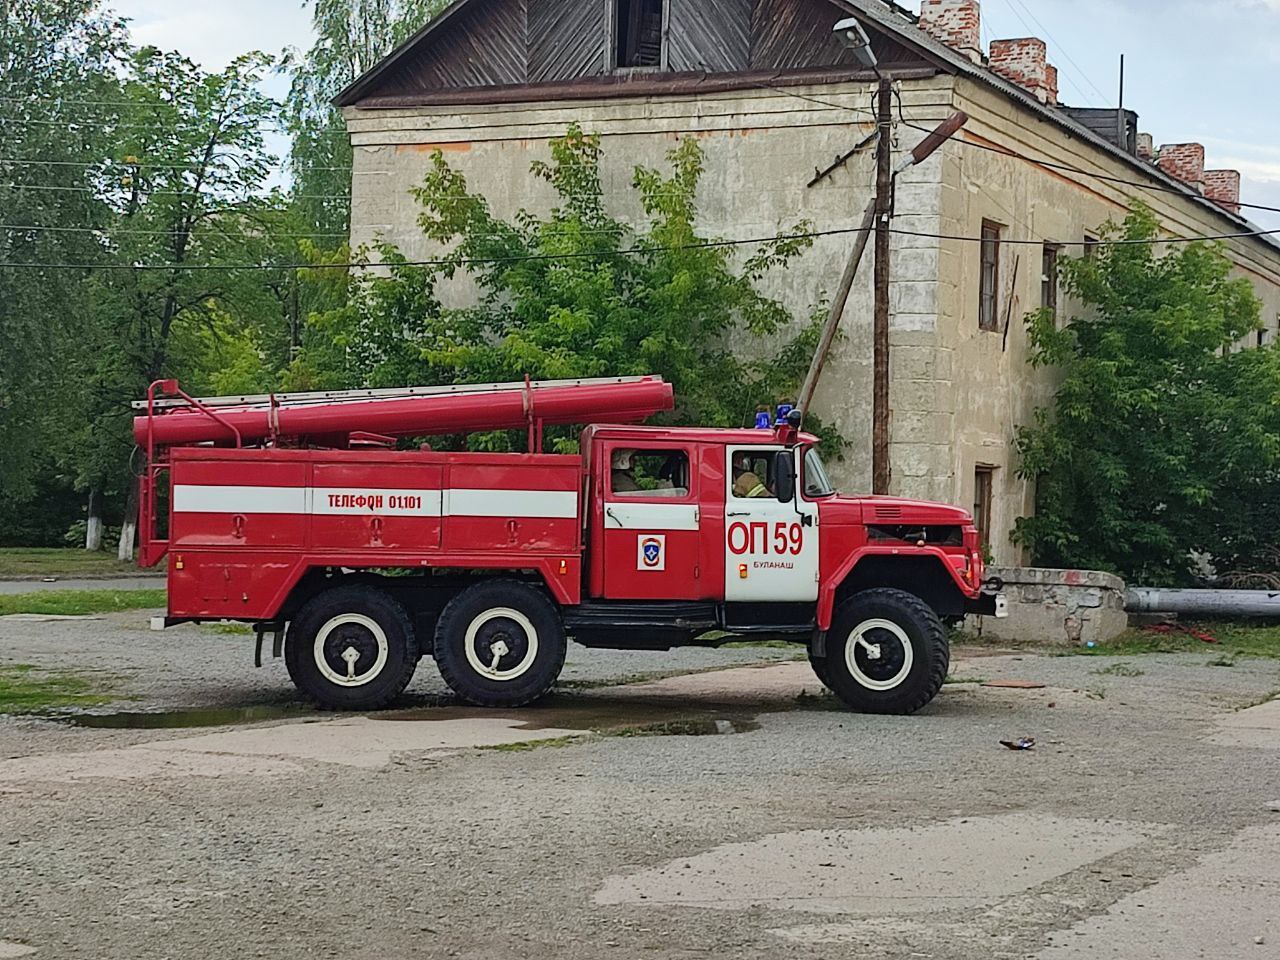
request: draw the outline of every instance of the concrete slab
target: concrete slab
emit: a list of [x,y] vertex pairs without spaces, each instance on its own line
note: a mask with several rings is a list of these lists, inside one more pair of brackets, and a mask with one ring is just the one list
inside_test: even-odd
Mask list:
[[792,704],[803,693],[815,696],[825,692],[825,688],[815,676],[809,663],[805,660],[773,664],[765,664],[677,676],[664,679],[602,689],[601,693],[616,693],[638,701],[678,701],[683,703],[758,709],[781,703]]
[[0,791],[30,782],[74,782],[99,779],[126,780],[231,776],[252,777],[285,775],[302,771],[299,761],[321,762],[365,769],[385,767],[397,752],[431,752],[536,741],[583,734],[584,730],[532,725],[520,718],[490,717],[432,721],[386,721],[361,717],[321,722],[286,724],[229,731],[114,749],[17,758],[0,761]]
[[1104,914],[1084,921],[1053,937],[1054,943],[1038,954],[1039,960],[1164,960],[1168,958],[1233,957],[1272,960],[1280,956],[1280,825],[1249,828],[1236,835],[1228,849],[1204,858],[1193,868],[1164,879],[1145,890],[1122,898]]
[[301,723],[228,731],[164,742],[156,746],[157,751],[271,757],[324,762],[368,769],[385,767],[396,753],[450,750],[529,742],[584,734],[584,730],[552,727],[530,728],[526,718],[497,716],[449,720],[381,720],[364,717],[313,723]]
[[1038,885],[1138,843],[1160,829],[1153,825],[1118,821],[1067,819],[1023,813],[981,818],[956,819],[914,828],[815,830],[770,835],[747,843],[728,844],[627,876],[609,877],[594,898],[599,905],[623,904],[680,905],[722,910],[770,909],[867,916],[927,914],[939,910],[976,909]]
[[36,952],[36,948],[30,947],[23,944],[6,941],[0,941],[0,960],[13,960],[13,958],[18,958],[28,956]]
[[1209,738],[1213,743],[1269,749],[1280,749],[1280,697],[1262,704],[1218,718],[1215,725],[1217,729]]

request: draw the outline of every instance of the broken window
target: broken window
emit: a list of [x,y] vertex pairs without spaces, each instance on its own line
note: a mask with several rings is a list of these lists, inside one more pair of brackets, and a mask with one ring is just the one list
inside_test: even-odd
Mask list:
[[613,14],[614,64],[616,68],[631,69],[639,68],[656,69],[662,67],[664,34],[663,25],[665,0],[613,0]]
[[1050,311],[1056,316],[1058,305],[1058,261],[1060,249],[1057,245],[1045,244],[1042,253],[1041,307]]
[[979,465],[975,470],[975,489],[973,511],[974,522],[978,533],[981,548],[985,554],[990,554],[993,493],[995,467]]
[[999,259],[1002,229],[1001,225],[985,219],[982,224],[981,243],[981,264],[979,325],[981,330],[999,331]]

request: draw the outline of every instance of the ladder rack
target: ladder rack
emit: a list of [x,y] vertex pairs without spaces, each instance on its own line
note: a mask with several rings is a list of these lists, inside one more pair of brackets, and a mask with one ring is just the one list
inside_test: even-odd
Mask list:
[[[503,393],[558,387],[636,384],[652,378],[637,376],[534,381],[524,381],[482,384],[465,384],[378,389],[364,389],[199,398],[193,398],[207,408],[243,407],[297,407],[317,404],[366,400],[388,400],[424,397]],[[152,408],[157,411],[178,408],[190,408],[190,404],[182,398],[156,398]],[[149,406],[146,400],[131,402],[134,410],[145,411]]]

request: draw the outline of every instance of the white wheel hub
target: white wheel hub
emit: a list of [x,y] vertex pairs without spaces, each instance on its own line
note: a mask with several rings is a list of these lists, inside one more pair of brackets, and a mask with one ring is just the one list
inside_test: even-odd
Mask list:
[[[317,631],[313,646],[313,658],[318,670],[326,680],[338,686],[355,687],[366,685],[378,677],[386,666],[389,654],[389,644],[385,631],[375,620],[362,614],[348,613],[338,615],[328,621]],[[330,641],[337,633],[339,648],[337,655],[344,665],[339,670],[329,657]]]
[[891,690],[902,684],[910,674],[914,661],[914,649],[910,639],[900,625],[887,619],[875,618],[858,623],[851,631],[845,646],[845,659],[847,668],[858,684],[870,690],[881,691]]
[[537,660],[539,646],[537,630],[525,614],[513,608],[497,607],[482,612],[471,621],[464,638],[464,649],[468,663],[475,672],[486,679],[501,682],[510,682],[526,674]]

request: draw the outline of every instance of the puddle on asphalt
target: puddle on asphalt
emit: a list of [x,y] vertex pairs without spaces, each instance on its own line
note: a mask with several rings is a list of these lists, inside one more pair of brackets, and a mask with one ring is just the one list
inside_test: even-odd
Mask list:
[[256,705],[234,708],[217,708],[189,709],[160,712],[120,712],[104,714],[65,714],[45,717],[55,721],[81,727],[111,729],[180,729],[222,726],[285,719],[306,718],[314,720],[326,716],[313,708],[302,704],[282,704],[278,705]]
[[[366,715],[370,720],[405,722],[438,722],[505,718],[512,721],[518,730],[569,729],[612,736],[685,736],[730,735],[760,729],[754,714],[729,713],[711,706],[683,705],[617,696],[553,696],[538,704],[510,711],[455,705],[416,707],[363,714],[323,712],[301,703],[252,705],[242,707],[190,709],[150,712],[81,713],[50,715],[44,719],[80,727],[104,729],[181,729],[227,726],[281,720],[319,721]],[[799,703],[789,709],[801,709]]]

